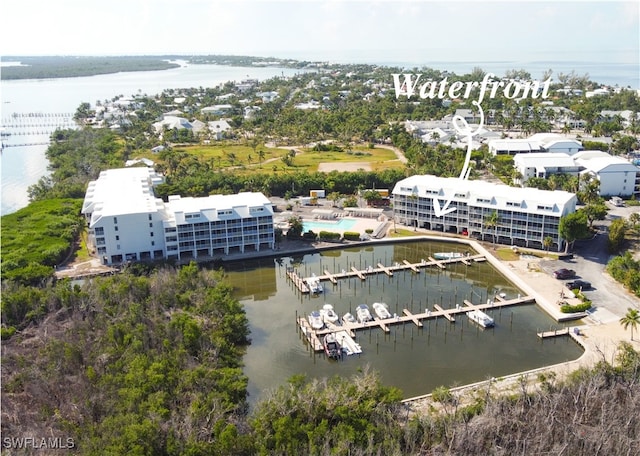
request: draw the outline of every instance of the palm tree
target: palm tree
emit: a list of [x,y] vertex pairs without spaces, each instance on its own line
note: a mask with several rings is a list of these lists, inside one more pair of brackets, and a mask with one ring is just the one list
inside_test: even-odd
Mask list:
[[494,245],[496,244],[497,234],[497,227],[500,220],[500,218],[498,212],[494,210],[493,212],[485,217],[484,222],[485,227],[494,229],[493,241]]
[[258,152],[258,156],[260,163],[260,167],[262,167],[262,162],[263,162],[265,157],[265,153],[264,150],[260,149]]
[[546,250],[548,252],[550,248],[553,244],[553,238],[550,236],[548,236],[543,239],[543,246]]
[[632,308],[628,308],[628,310],[624,317],[623,316],[620,320],[621,325],[623,326],[625,330],[629,327],[631,327],[631,339],[633,342],[633,331],[640,323],[640,312],[636,309]]

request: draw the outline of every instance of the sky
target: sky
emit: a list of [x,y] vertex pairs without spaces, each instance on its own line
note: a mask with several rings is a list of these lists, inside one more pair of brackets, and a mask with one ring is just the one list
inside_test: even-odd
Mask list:
[[314,60],[390,62],[414,60],[456,61],[547,60],[566,59],[569,54],[576,60],[595,62],[609,60],[637,64],[640,52],[640,2],[545,1],[383,1],[332,0],[328,1],[218,0],[21,0],[1,2],[0,55],[107,55],[222,54],[285,57]]

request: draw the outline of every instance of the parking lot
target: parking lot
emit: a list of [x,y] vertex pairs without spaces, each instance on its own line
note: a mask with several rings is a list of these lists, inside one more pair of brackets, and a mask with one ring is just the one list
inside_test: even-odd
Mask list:
[[[596,308],[603,307],[611,312],[618,318],[624,315],[629,307],[640,308],[640,300],[626,290],[617,282],[612,279],[605,271],[606,265],[611,257],[607,247],[608,227],[614,218],[623,217],[627,218],[632,212],[640,212],[640,207],[616,207],[607,202],[610,213],[604,221],[595,222],[594,226],[598,229],[598,233],[592,239],[577,241],[571,251],[573,258],[565,260],[549,260],[540,262],[540,267],[550,275],[557,269],[565,268],[575,270],[576,275],[575,279],[582,279],[592,283],[592,289],[585,290],[584,294],[591,300]],[[559,280],[560,283],[566,283],[573,279]]]

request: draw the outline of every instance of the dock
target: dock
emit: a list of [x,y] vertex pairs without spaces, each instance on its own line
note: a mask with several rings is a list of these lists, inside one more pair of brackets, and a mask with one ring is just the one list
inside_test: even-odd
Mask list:
[[326,269],[325,268],[324,273],[327,277],[329,281],[330,281],[334,284],[337,284],[337,279]]
[[352,266],[351,269],[355,275],[361,279],[361,280],[365,280],[366,278],[365,273],[363,270],[359,270],[354,266]]
[[537,336],[542,339],[553,337],[568,335],[570,334],[570,329],[571,328],[568,327],[564,328],[537,333]]
[[287,276],[302,293],[309,293],[310,291],[305,279],[302,279],[294,270],[290,270],[288,271],[287,272]]
[[446,268],[442,263],[443,261],[447,261],[445,260],[437,260],[432,257],[428,257],[430,262],[435,265],[441,269],[446,269]]
[[393,272],[389,268],[385,266],[381,263],[377,263],[377,267],[385,272],[388,276],[392,277],[393,276]]
[[406,308],[402,311],[404,315],[409,317],[417,327],[423,327],[423,323],[408,310]]
[[[416,263],[412,263],[407,260],[403,260],[402,263],[397,262],[390,266],[386,266],[381,263],[377,263],[376,267],[370,266],[361,270],[352,265],[349,271],[345,270],[338,272],[331,272],[325,268],[322,275],[318,275],[312,278],[321,281],[329,281],[336,285],[338,280],[356,277],[362,280],[366,280],[367,276],[384,273],[390,277],[397,271],[401,271],[409,269],[418,274],[424,268],[435,266],[441,269],[446,269],[446,264],[461,263],[469,266],[474,262],[479,262],[486,261],[485,255],[470,255],[465,257],[440,260],[436,260],[430,257],[428,261],[424,259]],[[307,278],[300,278],[294,271],[288,271],[287,276],[294,282],[301,292],[305,293],[309,292],[306,282]]]
[[299,317],[297,322],[300,327],[302,332],[306,337],[307,340],[312,347],[314,351],[323,351],[324,349],[321,341],[317,332],[313,330],[308,321],[305,317]]
[[[421,329],[424,325],[423,321],[443,317],[453,324],[456,320],[455,316],[465,314],[471,310],[475,309],[479,310],[494,309],[505,307],[535,303],[535,298],[531,296],[524,296],[511,299],[493,300],[480,304],[475,304],[467,300],[463,300],[463,305],[458,304],[453,308],[446,309],[434,303],[434,311],[427,309],[423,312],[415,314],[404,308],[401,315],[396,315],[383,320],[377,318],[372,321],[361,323],[343,323],[343,325],[331,325],[327,328],[315,331],[311,328],[306,319],[302,317],[298,318],[298,323],[315,351],[323,351],[321,337],[329,333],[337,333],[342,330],[350,337],[354,337],[358,330],[379,328],[386,332],[390,332],[390,326],[398,324],[412,323]],[[549,337],[568,334],[568,328],[560,330],[550,331],[546,333],[538,333],[539,337]]]
[[[447,311],[437,304],[434,304],[434,308],[439,312],[452,323],[455,323],[455,316],[451,315],[449,311]],[[457,310],[459,309],[454,309]]]

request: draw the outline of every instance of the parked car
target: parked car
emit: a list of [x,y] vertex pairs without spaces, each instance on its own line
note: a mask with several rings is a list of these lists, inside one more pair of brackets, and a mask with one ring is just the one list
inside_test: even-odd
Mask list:
[[587,281],[578,279],[569,282],[568,281],[566,285],[570,290],[576,289],[583,290],[590,289],[591,287],[591,283]]
[[557,270],[553,272],[553,276],[557,279],[569,279],[574,277],[575,275],[575,271],[570,269],[563,268]]

